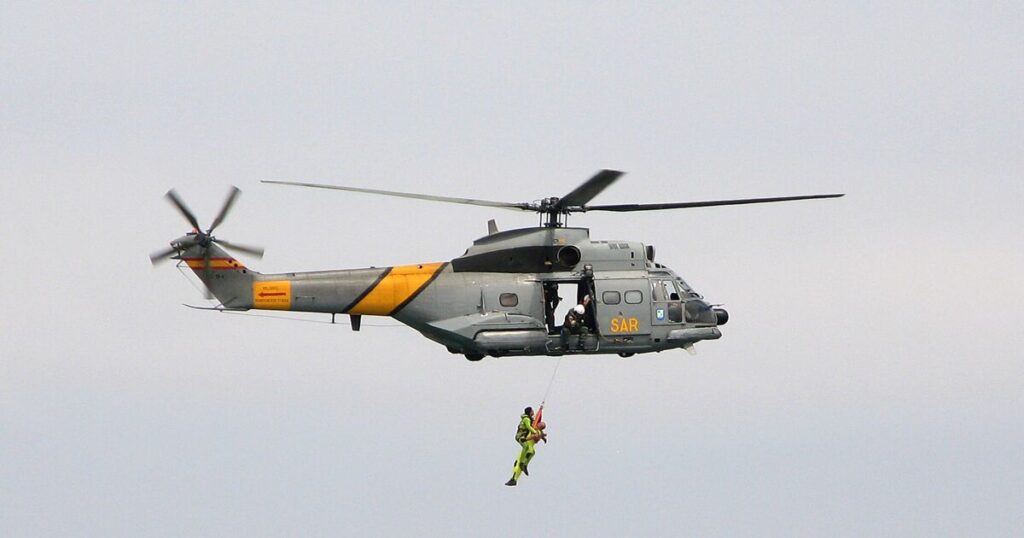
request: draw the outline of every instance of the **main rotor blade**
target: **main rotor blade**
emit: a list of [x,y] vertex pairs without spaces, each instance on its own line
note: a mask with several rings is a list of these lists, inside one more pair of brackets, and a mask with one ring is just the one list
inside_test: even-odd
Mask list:
[[373,189],[348,187],[333,185],[284,181],[262,180],[261,183],[285,185],[346,191],[362,193],[383,195],[423,200],[500,208],[518,210],[535,210],[529,203],[511,203],[474,199],[450,197]]
[[264,248],[242,245],[234,243],[219,238],[212,240],[215,242],[230,249],[246,253],[261,259],[264,254]]
[[236,200],[241,191],[236,186],[232,186],[226,199],[219,213],[207,231],[208,234],[213,231],[224,219],[226,215]]
[[196,218],[176,193],[174,189],[170,189],[164,196],[175,206],[176,206],[186,219],[196,230],[200,230],[200,227]]
[[150,259],[152,264],[155,265],[169,260],[169,257],[179,251],[174,247],[169,247],[169,248],[159,251],[150,254]]
[[723,200],[692,202],[661,203],[645,204],[627,204],[584,206],[581,211],[607,211],[620,212],[643,211],[688,208],[753,204],[815,199],[836,198],[844,196],[846,194],[822,194],[818,195],[812,195],[781,197]]
[[559,200],[553,209],[562,210],[569,207],[579,207],[584,205],[599,194],[625,173],[624,172],[606,169],[601,171]]

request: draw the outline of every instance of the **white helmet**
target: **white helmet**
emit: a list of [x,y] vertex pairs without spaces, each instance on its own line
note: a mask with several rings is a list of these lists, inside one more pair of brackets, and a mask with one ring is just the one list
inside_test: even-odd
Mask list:
[[584,314],[585,310],[584,306],[582,304],[578,304],[573,309],[575,313],[580,315]]

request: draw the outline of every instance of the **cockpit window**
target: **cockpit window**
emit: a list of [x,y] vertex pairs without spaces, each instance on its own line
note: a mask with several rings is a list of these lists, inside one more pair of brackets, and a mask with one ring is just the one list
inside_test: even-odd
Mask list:
[[666,300],[679,300],[679,296],[677,292],[676,288],[673,282],[669,280],[663,280],[661,283]]
[[670,280],[661,280],[652,282],[652,285],[655,301],[668,301],[679,300],[679,294],[678,294],[674,283]]

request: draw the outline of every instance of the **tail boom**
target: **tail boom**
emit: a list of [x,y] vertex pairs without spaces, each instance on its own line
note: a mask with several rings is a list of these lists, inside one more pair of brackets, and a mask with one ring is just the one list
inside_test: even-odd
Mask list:
[[[447,267],[448,263],[432,263],[406,266],[298,273],[264,274],[246,271],[251,277],[246,303],[242,304],[235,302],[229,306],[268,310],[277,310],[385,316],[392,316],[413,300]],[[219,299],[216,275],[212,274],[210,288]],[[231,262],[226,262],[224,271],[238,273],[242,271],[231,266]]]
[[225,308],[354,314],[358,315],[392,316],[413,300],[449,266],[448,262],[430,263],[387,267],[329,271],[265,274],[254,271],[215,245],[210,245],[208,262],[197,247],[184,253],[181,258]]

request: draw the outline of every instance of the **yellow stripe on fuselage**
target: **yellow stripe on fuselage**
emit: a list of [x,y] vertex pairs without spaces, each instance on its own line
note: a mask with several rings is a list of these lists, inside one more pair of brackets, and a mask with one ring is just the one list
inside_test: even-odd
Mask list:
[[396,266],[364,297],[347,312],[351,314],[380,315],[385,316],[390,315],[400,306],[421,290],[442,267],[444,263],[433,263],[405,266]]

